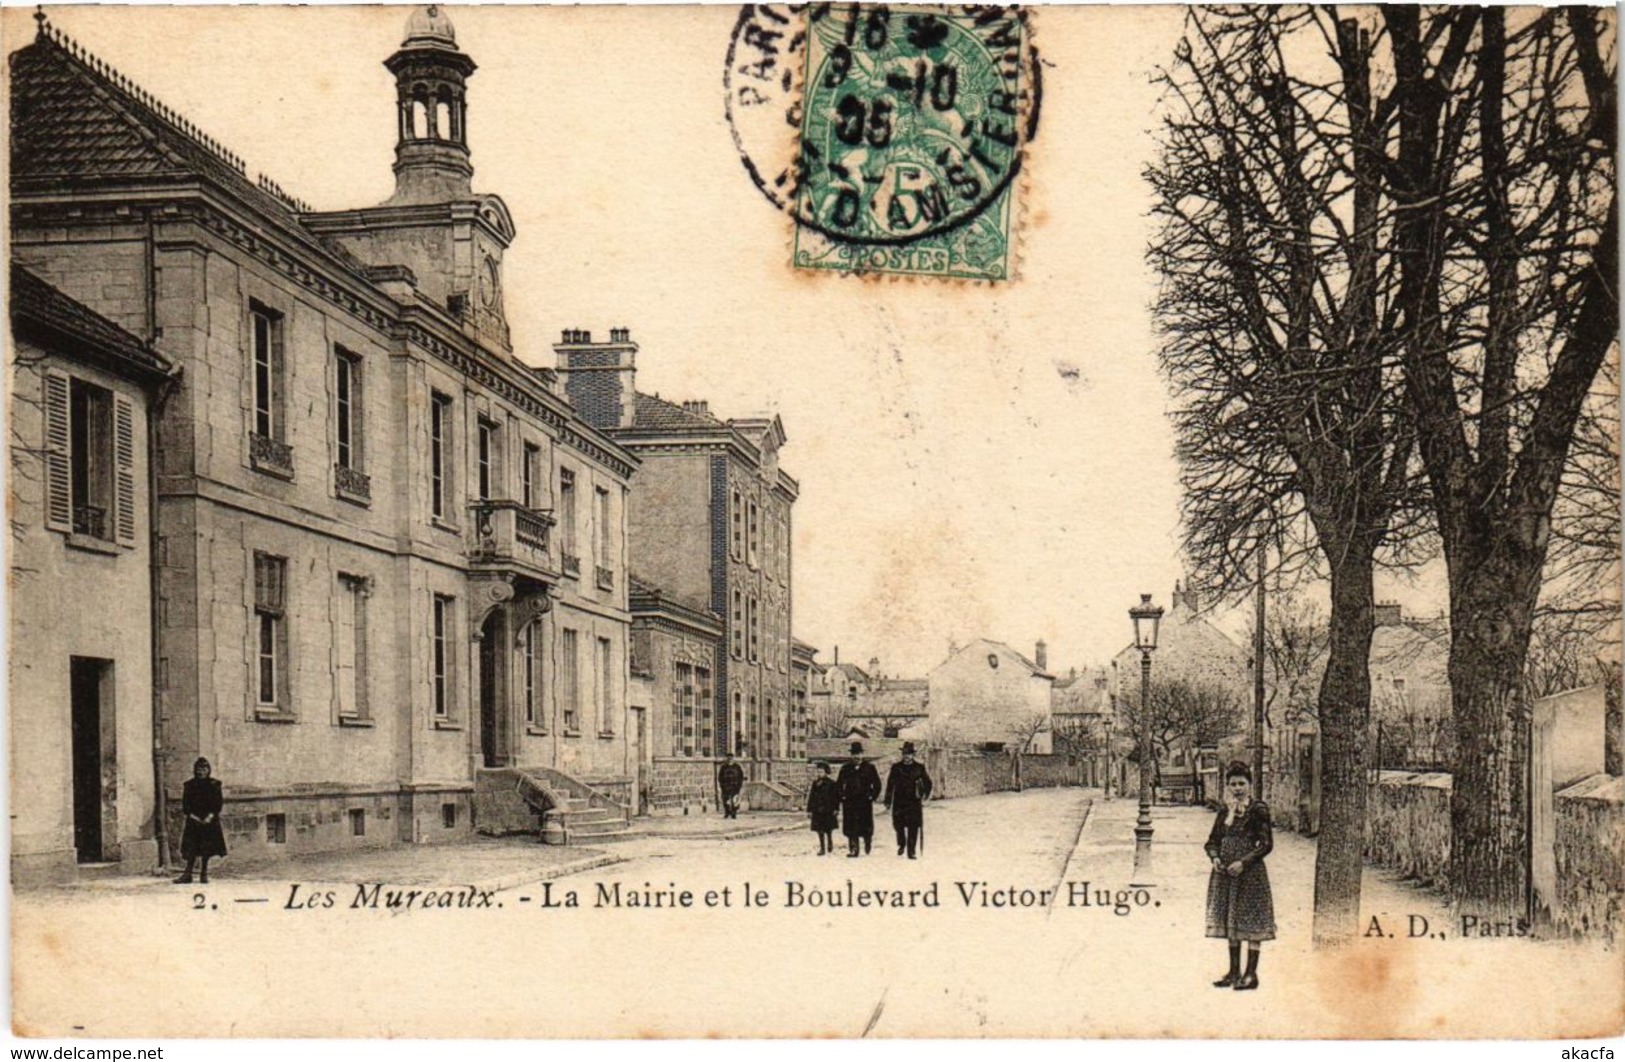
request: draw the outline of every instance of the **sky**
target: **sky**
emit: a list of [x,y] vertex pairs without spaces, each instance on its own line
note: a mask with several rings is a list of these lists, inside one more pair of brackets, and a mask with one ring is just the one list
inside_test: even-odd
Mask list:
[[[956,643],[987,636],[1026,652],[1045,639],[1052,671],[1103,663],[1131,638],[1127,609],[1147,592],[1163,605],[1183,571],[1178,547],[1178,475],[1149,309],[1156,287],[1143,252],[1155,235],[1142,171],[1154,154],[1155,68],[1171,57],[1183,12],[1175,7],[1040,8],[1033,19],[1045,88],[1039,137],[1029,146],[1020,194],[1020,275],[1010,283],[976,286],[796,273],[789,265],[790,222],[750,182],[730,135],[724,108],[723,69],[736,7],[449,8],[460,45],[479,64],[468,89],[475,190],[502,196],[519,230],[504,263],[505,303],[518,358],[549,365],[560,329],[628,327],[639,346],[637,387],[673,400],[705,398],[720,417],[778,413],[789,437],[780,461],[802,486],[794,511],[794,633],[828,660],[879,660],[886,675],[923,675]],[[390,196],[395,129],[393,78],[381,64],[400,42],[408,8],[109,8],[67,5],[48,9],[55,25],[298,197],[323,210],[372,205]],[[32,35],[31,8],[0,12],[8,53]],[[1407,588],[1379,588],[1379,596],[1405,598]]]

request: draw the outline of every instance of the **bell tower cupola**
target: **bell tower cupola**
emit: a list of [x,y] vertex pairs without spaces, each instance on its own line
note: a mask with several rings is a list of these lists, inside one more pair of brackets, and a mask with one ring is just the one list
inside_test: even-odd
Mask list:
[[443,7],[431,5],[414,9],[407,22],[405,40],[384,64],[396,78],[398,139],[394,167],[397,188],[390,202],[398,204],[438,202],[470,198],[472,169],[467,141],[466,83],[477,65],[458,48],[454,28]]
[[433,306],[448,322],[501,355],[513,352],[503,300],[502,260],[516,233],[512,217],[499,195],[474,192],[467,136],[467,81],[477,67],[459,48],[452,23],[443,6],[417,7],[407,20],[405,39],[384,64],[395,77],[398,138],[394,160],[395,190],[388,200],[373,207],[301,214],[302,224],[319,235],[331,239],[376,271],[388,295],[408,305]]

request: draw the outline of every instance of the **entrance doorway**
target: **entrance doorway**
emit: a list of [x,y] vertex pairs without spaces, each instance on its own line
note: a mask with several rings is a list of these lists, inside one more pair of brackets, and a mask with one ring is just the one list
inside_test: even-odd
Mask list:
[[74,843],[79,863],[93,863],[116,857],[109,842],[116,840],[116,808],[113,788],[106,783],[116,763],[112,703],[112,661],[92,658],[70,657],[70,682]]
[[504,624],[501,609],[492,611],[482,625],[479,648],[478,687],[480,714],[480,742],[483,765],[488,768],[504,766],[507,759],[506,736],[502,724],[501,704],[505,702],[502,674]]

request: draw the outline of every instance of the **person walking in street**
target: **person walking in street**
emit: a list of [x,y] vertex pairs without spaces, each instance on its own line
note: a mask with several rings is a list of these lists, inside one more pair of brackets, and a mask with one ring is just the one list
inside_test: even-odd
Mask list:
[[835,781],[830,777],[830,765],[821,760],[816,766],[819,774],[812,784],[808,795],[808,810],[812,830],[819,836],[819,856],[833,852],[833,832],[837,825],[840,798]]
[[841,804],[842,830],[848,841],[848,858],[858,858],[860,841],[864,853],[871,851],[874,828],[873,803],[881,794],[882,788],[877,769],[863,757],[863,746],[861,742],[853,742],[850,747],[851,757],[842,767],[836,782]]
[[725,818],[737,819],[741,794],[745,779],[742,767],[736,762],[732,753],[728,751],[725,755],[725,761],[718,769],[718,786],[721,797],[720,803]]
[[[1264,861],[1274,847],[1269,809],[1264,802],[1253,799],[1251,770],[1239,760],[1229,765],[1225,778],[1225,806],[1220,809],[1204,849],[1212,864],[1206,903],[1206,936],[1228,940],[1229,964],[1227,975],[1213,983],[1215,987],[1249,991],[1257,988],[1260,944],[1275,937],[1272,893]],[[1247,947],[1247,963],[1243,973],[1240,960],[1243,942]]]
[[921,847],[923,824],[923,804],[931,796],[932,782],[925,766],[914,759],[915,747],[912,742],[904,742],[901,751],[901,761],[892,765],[888,773],[883,800],[886,807],[890,810],[897,841],[899,857],[906,853],[908,859],[915,859],[917,847]]
[[199,757],[194,764],[194,777],[184,782],[182,798],[184,824],[181,842],[181,854],[186,863],[184,872],[173,881],[178,884],[192,884],[194,865],[201,859],[201,884],[209,884],[209,862],[211,858],[226,856],[227,850],[219,817],[223,807],[222,784],[211,776],[212,768],[207,758]]

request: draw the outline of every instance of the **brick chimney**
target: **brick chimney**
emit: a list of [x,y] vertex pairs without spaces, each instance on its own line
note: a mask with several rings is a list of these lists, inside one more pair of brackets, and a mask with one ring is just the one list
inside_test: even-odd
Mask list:
[[686,400],[681,403],[681,408],[687,412],[698,415],[705,416],[709,416],[708,400]]
[[1382,602],[1374,605],[1373,612],[1374,627],[1395,626],[1401,625],[1403,621],[1402,607],[1398,603],[1392,602]]
[[1172,595],[1172,603],[1174,608],[1193,613],[1199,611],[1199,597],[1196,591],[1187,587],[1182,588],[1180,580],[1176,582]]
[[591,331],[582,329],[563,329],[560,342],[554,344],[557,360],[557,374],[564,392],[583,420],[600,429],[629,428],[633,424],[637,344],[630,339],[630,329],[622,327],[610,329],[608,342],[595,341]]
[[1041,639],[1036,642],[1035,648],[1034,661],[1039,671],[1047,672],[1047,643]]
[[879,669],[880,662],[878,657],[870,657],[868,671],[872,679],[876,679],[880,678]]

